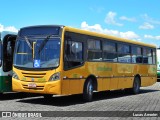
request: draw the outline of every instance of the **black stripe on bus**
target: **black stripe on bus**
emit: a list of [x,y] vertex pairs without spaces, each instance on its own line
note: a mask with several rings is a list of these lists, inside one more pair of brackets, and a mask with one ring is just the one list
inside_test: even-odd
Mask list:
[[[136,76],[108,76],[104,77],[96,77],[97,79],[102,78],[129,78],[133,77],[134,78]],[[88,78],[63,78],[63,80],[75,80],[86,79]],[[149,76],[145,75],[147,76],[139,76],[142,77],[157,77],[155,76]]]

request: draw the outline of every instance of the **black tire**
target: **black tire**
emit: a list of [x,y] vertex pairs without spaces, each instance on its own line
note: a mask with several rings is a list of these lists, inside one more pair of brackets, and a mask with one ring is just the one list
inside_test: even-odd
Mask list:
[[134,79],[132,91],[133,94],[138,94],[140,91],[140,81],[139,77],[135,77]]
[[88,79],[88,80],[84,86],[83,95],[83,100],[87,102],[91,102],[93,97],[93,83],[91,79]]
[[51,94],[47,94],[43,95],[44,99],[51,99],[53,95]]

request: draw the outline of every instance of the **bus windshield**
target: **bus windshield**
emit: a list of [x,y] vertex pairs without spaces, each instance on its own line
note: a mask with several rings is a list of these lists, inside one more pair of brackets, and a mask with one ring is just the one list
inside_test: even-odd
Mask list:
[[26,36],[17,38],[17,40],[15,48],[14,65],[14,66],[26,68],[46,68],[46,69],[50,68],[54,68],[59,66],[60,47],[60,37],[55,37],[51,35],[45,35],[43,36],[36,36],[28,37]]

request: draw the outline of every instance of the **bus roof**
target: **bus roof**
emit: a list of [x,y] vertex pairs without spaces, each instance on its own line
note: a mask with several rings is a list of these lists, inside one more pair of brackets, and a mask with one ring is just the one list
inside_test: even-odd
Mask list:
[[66,26],[65,25],[65,30],[68,31],[73,31],[77,33],[88,35],[94,36],[97,37],[105,38],[115,40],[116,41],[129,43],[137,45],[145,46],[149,47],[156,48],[156,46],[151,44],[148,44],[141,42],[133,40],[126,39],[113,36],[105,34],[97,33],[98,32],[93,32],[85,30],[78,29]]
[[30,28],[36,27],[34,28],[41,27],[58,27],[62,28],[66,26],[62,25],[34,25],[32,26],[28,26],[20,28],[20,30]]

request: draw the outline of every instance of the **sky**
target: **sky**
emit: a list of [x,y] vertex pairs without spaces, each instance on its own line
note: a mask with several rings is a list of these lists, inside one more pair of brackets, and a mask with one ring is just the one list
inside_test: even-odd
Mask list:
[[160,0],[0,0],[0,31],[6,30],[17,31],[23,27],[35,25],[64,25],[73,27],[102,33],[119,37],[125,38],[142,42],[157,45],[155,46],[160,47],[160,5]]

